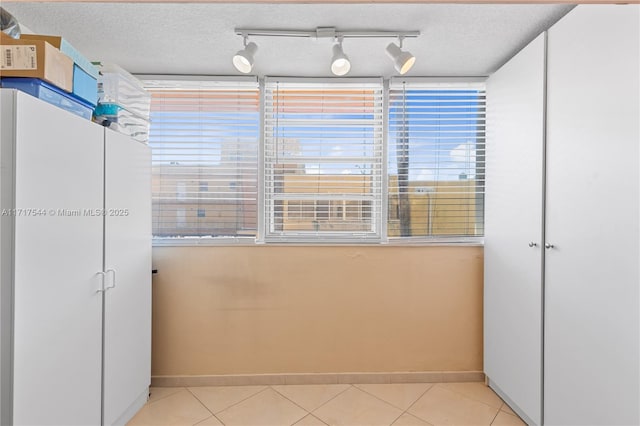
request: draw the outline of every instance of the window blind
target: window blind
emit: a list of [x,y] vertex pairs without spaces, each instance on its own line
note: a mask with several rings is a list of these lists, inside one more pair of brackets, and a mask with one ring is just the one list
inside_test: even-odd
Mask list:
[[388,237],[483,236],[483,227],[485,167],[485,92],[483,83],[464,83],[434,84],[391,80],[389,98],[388,158]]
[[383,189],[383,88],[381,79],[352,79],[328,82],[311,79],[269,79],[265,80],[264,109],[264,132],[265,241],[338,241],[379,240],[381,236],[381,213]]
[[255,237],[257,230],[257,166],[259,135],[259,92],[257,82],[203,81],[143,80],[151,96],[151,122],[149,139],[152,150],[152,177],[153,233],[155,237],[207,237],[211,238],[240,237]]

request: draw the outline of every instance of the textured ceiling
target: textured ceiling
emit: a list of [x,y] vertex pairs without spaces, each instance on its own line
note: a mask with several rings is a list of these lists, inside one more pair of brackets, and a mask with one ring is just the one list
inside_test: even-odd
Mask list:
[[[417,57],[416,64],[407,76],[488,76],[530,41],[565,14],[573,6],[542,4],[497,5],[481,4],[317,4],[179,3],[21,3],[3,2],[2,6],[35,33],[63,35],[89,59],[116,63],[133,73],[172,74],[238,75],[231,63],[231,56],[242,47],[242,39],[234,33],[234,28],[292,29],[313,30],[317,27],[332,26],[339,30],[421,30],[421,37],[405,40],[405,47]],[[331,41],[325,40],[256,37],[253,41],[259,45],[254,73],[258,75],[297,76],[330,76]],[[349,76],[392,76],[394,72],[391,61],[385,55],[384,48],[392,39],[345,39],[343,48],[353,64]]]

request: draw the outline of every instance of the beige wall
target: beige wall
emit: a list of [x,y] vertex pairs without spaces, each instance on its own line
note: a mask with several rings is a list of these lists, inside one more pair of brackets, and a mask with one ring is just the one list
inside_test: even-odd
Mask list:
[[154,247],[154,267],[160,271],[153,279],[153,375],[198,375],[284,373],[434,371],[482,371],[482,247],[321,246],[317,247],[253,246],[230,247]]

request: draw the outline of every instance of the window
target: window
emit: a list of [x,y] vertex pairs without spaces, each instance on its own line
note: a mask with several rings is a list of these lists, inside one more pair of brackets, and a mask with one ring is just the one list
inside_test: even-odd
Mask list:
[[378,79],[321,82],[309,79],[267,79],[265,86],[264,117],[265,241],[336,241],[381,240],[381,211],[383,192],[383,116],[382,81]]
[[152,95],[150,141],[153,159],[153,230],[156,240],[195,243],[202,241],[239,241],[345,243],[399,241],[474,241],[483,235],[485,156],[485,94],[483,82],[394,78],[387,83],[378,78],[266,78],[260,87],[256,79],[218,78],[214,80],[168,78],[143,80]]
[[483,218],[485,154],[485,98],[484,85],[471,83],[431,84],[391,80],[389,97],[388,162],[388,237],[483,236]]
[[259,135],[259,92],[256,80],[243,82],[229,81],[145,80],[145,84],[152,95],[150,141],[152,149],[153,232],[155,237],[230,237],[255,236],[257,231],[257,206],[258,190],[257,159]]

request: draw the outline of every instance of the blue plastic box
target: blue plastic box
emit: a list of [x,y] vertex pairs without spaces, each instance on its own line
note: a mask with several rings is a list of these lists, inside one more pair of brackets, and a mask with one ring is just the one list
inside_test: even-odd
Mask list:
[[60,89],[42,80],[34,78],[28,78],[9,77],[0,79],[0,87],[7,88],[13,88],[29,94],[84,118],[91,120],[94,109],[92,105],[63,91]]
[[73,89],[72,93],[77,97],[85,101],[94,107],[97,105],[98,97],[98,87],[97,80],[76,64],[74,64],[73,81]]

